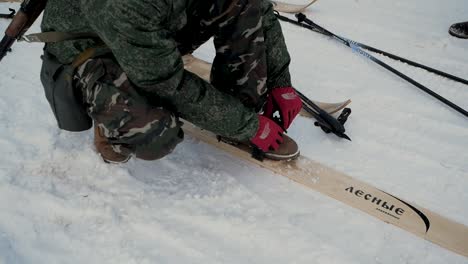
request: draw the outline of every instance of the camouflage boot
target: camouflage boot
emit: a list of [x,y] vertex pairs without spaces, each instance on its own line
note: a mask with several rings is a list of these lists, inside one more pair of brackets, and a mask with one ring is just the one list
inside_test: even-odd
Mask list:
[[123,163],[127,162],[130,158],[131,156],[128,152],[128,154],[119,153],[115,151],[112,145],[105,136],[102,135],[100,130],[98,126],[94,126],[94,144],[96,148],[97,151],[105,162],[110,163],[118,164],[119,163]]

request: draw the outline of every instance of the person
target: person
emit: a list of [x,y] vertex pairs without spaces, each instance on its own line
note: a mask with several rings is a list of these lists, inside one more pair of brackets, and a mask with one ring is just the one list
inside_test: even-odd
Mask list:
[[[298,156],[299,149],[296,143],[284,133],[290,126],[302,107],[302,103],[292,86],[289,70],[290,59],[280,25],[274,14],[272,4],[267,0],[174,0],[170,1],[150,0],[85,0],[77,1],[55,0],[47,2],[41,27],[42,32],[68,33],[75,37],[65,37],[60,41],[52,40],[45,44],[41,77],[45,92],[60,127],[67,130],[80,131],[89,128],[87,118],[91,117],[94,127],[96,149],[106,162],[118,163],[127,161],[132,156],[146,160],[155,160],[169,154],[184,137],[181,118],[227,139],[249,145],[263,153],[267,159],[290,159]],[[216,51],[209,83],[184,69],[182,55],[191,53],[212,37]],[[274,112],[279,112],[280,120],[273,118]]]
[[450,26],[449,31],[450,34],[455,37],[467,39],[468,37],[468,21],[466,22],[464,22],[456,23]]

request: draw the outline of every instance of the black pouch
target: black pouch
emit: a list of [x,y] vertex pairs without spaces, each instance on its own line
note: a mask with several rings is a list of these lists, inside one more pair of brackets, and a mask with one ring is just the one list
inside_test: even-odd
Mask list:
[[75,72],[75,68],[70,65],[65,65],[61,63],[51,54],[45,51],[43,56],[41,57],[43,61],[41,72],[41,81],[43,85],[46,97],[51,107],[57,121],[59,129],[75,132],[84,131],[90,129],[92,126],[92,120],[87,113],[86,110],[81,93],[80,89],[75,89],[74,85],[73,76]]

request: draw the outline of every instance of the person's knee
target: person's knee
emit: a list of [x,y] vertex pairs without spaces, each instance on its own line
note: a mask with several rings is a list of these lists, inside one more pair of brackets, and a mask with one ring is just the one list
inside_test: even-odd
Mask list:
[[134,146],[134,153],[135,157],[141,159],[150,161],[160,159],[171,153],[179,143],[183,140],[184,136],[183,131],[179,125],[171,128],[166,128],[161,134],[157,133],[151,133],[146,136],[144,141],[135,145]]

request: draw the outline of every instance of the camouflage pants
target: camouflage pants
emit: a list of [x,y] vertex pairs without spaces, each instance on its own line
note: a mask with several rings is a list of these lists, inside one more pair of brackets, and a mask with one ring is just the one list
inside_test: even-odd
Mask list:
[[187,24],[175,37],[179,49],[182,54],[190,53],[213,37],[216,50],[216,56],[213,62],[210,82],[216,88],[239,98],[246,106],[258,109],[262,104],[267,90],[279,87],[291,86],[289,67],[290,59],[280,25],[273,12],[273,6],[269,0],[216,0],[214,1],[196,1],[195,6],[189,8],[189,12]]
[[132,154],[141,159],[148,160],[158,159],[172,152],[176,145],[183,140],[183,132],[181,128],[181,123],[173,113],[161,107],[157,107],[149,103],[145,97],[140,96],[112,56],[90,59],[78,68],[74,77],[76,89],[82,89],[83,101],[86,106],[88,114],[92,117],[96,126],[101,130],[101,134],[108,138],[114,150],[124,155]]

